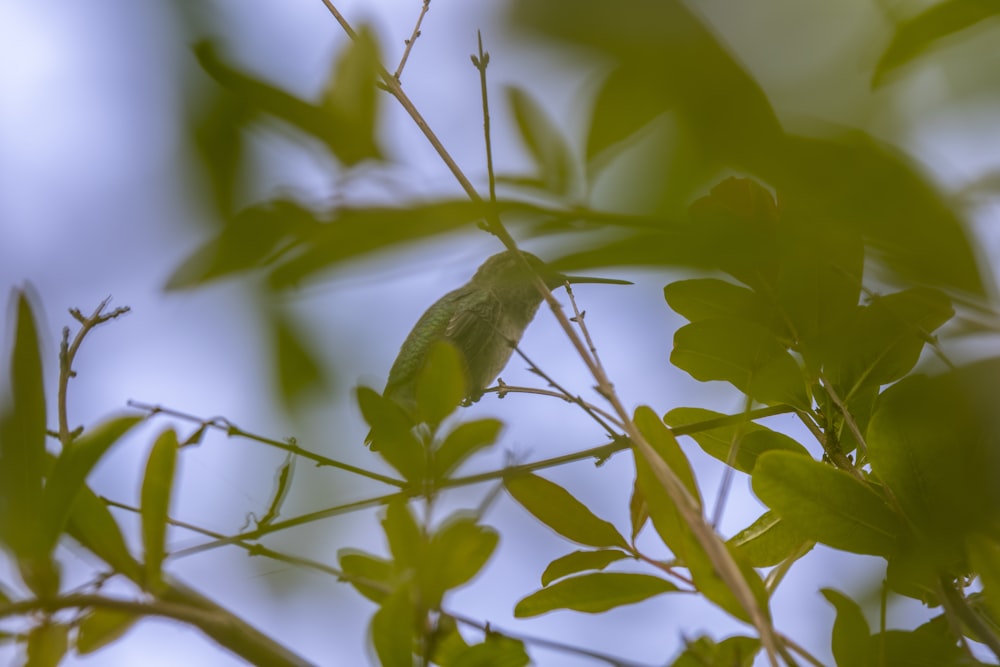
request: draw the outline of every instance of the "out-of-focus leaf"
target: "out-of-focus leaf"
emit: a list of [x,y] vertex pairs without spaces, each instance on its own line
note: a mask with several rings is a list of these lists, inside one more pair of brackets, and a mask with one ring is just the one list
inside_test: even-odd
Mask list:
[[417,523],[410,507],[405,501],[397,500],[387,504],[385,515],[382,521],[383,528],[396,568],[400,570],[411,568],[421,571],[426,562],[426,539]]
[[45,467],[46,412],[44,386],[37,325],[27,293],[22,290],[13,290],[7,312],[14,321],[14,340],[8,368],[11,394],[10,404],[0,407],[0,540],[18,560],[32,561],[40,559],[48,550],[43,548],[43,525],[41,521],[42,483]]
[[966,548],[972,569],[977,572],[983,587],[982,593],[987,607],[991,616],[995,619],[1000,619],[1000,541],[982,534],[969,535],[966,541]]
[[200,97],[194,105],[188,105],[186,121],[189,135],[192,141],[204,174],[210,184],[213,201],[219,219],[228,220],[234,212],[234,192],[245,152],[243,128],[251,118],[253,111],[219,87]]
[[768,510],[752,524],[729,539],[727,544],[733,552],[753,567],[771,567],[800,552],[810,541],[791,528],[774,513]]
[[[202,42],[194,46],[195,54],[202,68],[221,85],[232,93],[244,107],[270,114],[302,132],[320,141],[344,164],[353,165],[365,159],[382,157],[370,129],[374,123],[374,102],[367,103],[362,100],[351,103],[345,102],[339,107],[317,105],[300,99],[270,84],[264,82],[233,67],[220,58],[214,45],[208,42]],[[365,62],[370,57],[371,41],[363,44],[348,52],[345,66],[360,78],[362,70],[371,66]],[[360,81],[352,82],[347,85],[363,95]],[[373,77],[367,82],[374,92],[375,81]],[[355,60],[352,55],[360,56]]]
[[515,617],[522,618],[540,615],[558,609],[566,609],[590,613],[600,613],[616,607],[639,602],[659,594],[677,591],[677,587],[668,581],[651,575],[627,573],[610,573],[598,572],[561,580],[526,597],[517,603],[514,610]]
[[685,651],[672,663],[670,667],[751,667],[754,659],[760,647],[759,639],[748,637],[734,636],[717,643],[709,637],[702,636],[693,641],[687,639]]
[[360,409],[371,430],[368,440],[374,450],[406,479],[411,482],[423,479],[426,467],[426,456],[423,448],[412,433],[415,422],[400,406],[367,387],[357,387],[357,397]]
[[862,667],[866,666],[871,642],[870,629],[859,605],[847,596],[833,589],[827,588],[821,590],[822,594],[836,608],[837,613],[832,632],[832,651],[838,667]]
[[752,290],[723,280],[708,278],[700,278],[677,281],[669,284],[664,288],[664,295],[667,302],[673,310],[692,322],[727,317],[748,320],[772,329],[779,336],[787,336],[784,328],[775,318],[774,308]]
[[379,59],[377,46],[374,34],[368,26],[362,26],[340,54],[333,68],[330,81],[320,105],[331,115],[330,123],[344,127],[338,144],[330,146],[339,159],[349,166],[366,159],[381,157],[375,134],[377,118],[378,97],[376,86]]
[[886,503],[876,492],[846,472],[791,452],[773,451],[761,456],[753,472],[753,490],[761,500],[795,531],[808,538],[836,548],[854,553],[890,556],[896,551],[901,528],[899,520]]
[[[732,462],[735,469],[745,473],[751,473],[758,457],[767,451],[782,450],[808,455],[808,451],[798,442],[783,434],[754,423],[749,423],[729,425],[692,433],[688,436],[693,438],[705,452],[723,462],[729,463],[730,451],[735,437],[742,431],[736,455]],[[664,417],[664,421],[672,428],[689,425],[724,417],[722,413],[700,408],[689,408],[683,407],[671,409]]]
[[43,544],[48,552],[54,549],[70,515],[74,510],[74,505],[87,476],[109,449],[143,418],[136,416],[123,416],[110,419],[87,431],[67,446],[57,459],[47,480],[42,501],[42,526],[44,530]]
[[500,420],[489,418],[461,423],[446,436],[439,448],[435,451],[433,457],[434,475],[435,479],[445,479],[467,458],[479,450],[494,444],[504,424]]
[[546,568],[541,577],[542,587],[547,586],[556,580],[569,575],[588,570],[602,570],[612,563],[630,556],[627,553],[613,549],[592,551],[576,551],[561,557],[551,562]]
[[124,635],[139,618],[135,614],[109,609],[98,608],[90,611],[79,622],[75,646],[78,654],[86,654],[91,653],[109,644]]
[[923,12],[899,25],[891,42],[875,67],[871,87],[876,88],[882,85],[892,71],[911,62],[933,48],[939,41],[1000,14],[1000,6],[991,0],[946,0],[931,6]]
[[338,551],[338,560],[341,569],[345,575],[344,579],[366,598],[380,604],[394,588],[394,573],[391,561],[354,549],[345,548]]
[[475,576],[489,560],[499,541],[499,535],[493,528],[479,525],[474,517],[457,515],[445,522],[431,537],[428,548],[428,564],[427,573],[433,584],[423,593],[430,598],[426,601],[432,606],[439,604],[442,596],[448,591],[464,584]]
[[87,485],[78,490],[65,531],[87,549],[103,560],[116,572],[121,573],[136,583],[142,583],[142,567],[132,556],[128,549],[120,528],[105,503]]
[[418,411],[423,420],[434,428],[456,409],[467,394],[465,369],[458,349],[448,341],[441,340],[433,343],[428,350],[423,366],[417,375],[415,391]]
[[277,366],[278,383],[281,397],[287,409],[295,409],[304,397],[314,392],[320,392],[326,388],[328,384],[323,366],[297,324],[281,313],[273,313],[272,323],[274,327],[273,340],[275,348],[274,360]]
[[530,658],[526,651],[522,642],[493,633],[488,633],[482,643],[468,647],[457,655],[452,662],[442,663],[442,667],[525,667],[531,663]]
[[640,487],[638,477],[633,485],[632,493],[630,497],[629,510],[631,530],[631,535],[633,542],[649,519],[649,510],[648,505]]
[[385,599],[371,620],[371,636],[377,654],[382,667],[413,667],[412,655],[413,648],[414,618],[409,589],[404,586]]
[[162,564],[166,554],[165,546],[170,500],[173,488],[178,446],[176,434],[172,429],[168,429],[159,436],[151,449],[146,468],[141,493],[141,511],[145,574],[147,587],[155,591],[162,585]]
[[572,195],[577,183],[577,172],[575,159],[565,138],[555,122],[548,116],[540,104],[526,91],[520,88],[508,86],[505,91],[522,139],[538,166],[542,181],[550,192],[562,195]]
[[218,279],[265,266],[292,247],[316,234],[320,224],[313,213],[296,202],[284,199],[278,199],[245,209],[233,217],[217,236],[200,247],[177,267],[165,285],[166,290],[190,289]]
[[969,665],[980,666],[985,663],[969,662],[967,656],[950,629],[948,620],[944,615],[940,615],[911,631],[891,630],[873,635],[868,664],[879,665],[891,665],[895,667],[924,667],[930,665],[945,667],[965,667]]
[[564,537],[584,545],[598,547],[627,547],[627,543],[612,524],[594,515],[587,506],[578,500],[562,487],[550,481],[532,474],[512,474],[504,478],[504,486],[514,499],[539,520]]
[[795,360],[769,330],[752,322],[730,318],[719,318],[691,323],[677,330],[674,337],[674,346],[670,358],[672,363],[700,381],[726,380],[757,401],[767,404],[786,404],[808,410],[810,403],[802,371]]
[[28,633],[27,648],[27,660],[23,667],[57,667],[66,655],[68,645],[69,625],[45,622],[32,628]]
[[645,84],[642,72],[634,68],[618,66],[609,73],[595,98],[587,146],[587,160],[591,161],[607,149],[633,136],[641,129],[666,111],[661,91]]

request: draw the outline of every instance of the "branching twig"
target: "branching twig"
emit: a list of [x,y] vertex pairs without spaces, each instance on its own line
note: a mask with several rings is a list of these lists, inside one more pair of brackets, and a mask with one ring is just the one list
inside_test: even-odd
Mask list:
[[[499,384],[495,387],[490,387],[484,390],[484,393],[489,392],[496,392],[500,398],[509,393],[522,394],[530,394],[548,396],[560,399],[566,402],[579,404],[582,398],[578,396],[567,396],[566,392],[547,389],[543,389],[535,387],[526,387],[504,384]],[[587,410],[591,410],[605,419],[618,425],[617,418],[612,415],[605,410],[589,402],[583,401]]]
[[421,34],[420,28],[425,15],[429,11],[430,0],[423,0],[422,7],[410,38],[405,41],[405,48],[397,68],[392,77],[397,81],[400,81],[401,75],[414,44]]
[[491,133],[486,72],[489,62],[489,53],[484,51],[483,46],[481,31],[477,31],[478,47],[478,56],[472,54],[471,59],[473,64],[479,72],[480,76],[485,145],[489,187],[489,199],[492,204],[496,205],[495,176],[492,151]]
[[820,378],[823,388],[833,402],[840,411],[849,429],[856,439],[858,452],[857,461],[859,467],[867,458],[867,444],[853,416],[832,385],[822,372]]

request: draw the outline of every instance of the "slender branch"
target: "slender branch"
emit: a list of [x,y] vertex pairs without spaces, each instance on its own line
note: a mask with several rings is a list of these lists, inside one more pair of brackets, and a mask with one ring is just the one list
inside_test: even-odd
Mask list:
[[587,344],[590,353],[597,367],[604,371],[603,366],[598,355],[596,346],[591,337],[585,322],[585,318],[586,312],[579,310],[571,285],[567,280],[564,285],[568,295],[575,316],[571,319],[579,328]]
[[399,488],[406,487],[406,482],[345,463],[313,452],[298,446],[293,438],[285,442],[262,436],[242,429],[223,417],[214,417],[206,420],[171,408],[129,400],[127,404],[131,407],[146,411],[151,416],[161,414],[199,424],[201,429],[210,428],[225,431],[229,437],[241,437],[267,445],[312,461],[321,466],[328,466],[349,472]]
[[863,482],[867,481],[863,472],[854,465],[843,452],[837,450],[830,446],[827,437],[811,418],[804,411],[797,411],[796,413],[802,422],[810,431],[821,445],[827,458],[837,467],[848,472],[858,479]]
[[479,72],[480,76],[485,146],[489,186],[489,199],[492,204],[496,205],[495,175],[493,162],[490,121],[486,72],[489,62],[489,52],[484,52],[481,31],[477,31],[478,47],[478,57],[472,54],[471,58],[473,64]]
[[410,39],[405,40],[405,48],[397,68],[392,77],[400,82],[401,75],[414,44],[421,34],[420,27],[425,16],[429,9],[430,0],[424,0]]
[[[738,424],[731,440],[723,475],[720,485],[712,518],[712,525],[716,527],[720,525],[726,502],[734,475],[736,459],[744,436],[746,432],[745,426],[748,421],[743,421]],[[752,407],[752,400],[748,394],[744,406],[744,415],[748,414]]]
[[993,652],[996,657],[1000,659],[1000,637],[995,633],[978,613],[969,605],[967,600],[958,589],[954,586],[953,582],[942,576],[938,583],[938,590],[945,608],[949,614],[965,624],[972,632],[976,639],[984,644]]
[[[498,383],[497,387],[490,387],[484,390],[484,393],[489,392],[496,392],[501,399],[508,393],[519,394],[529,394],[547,396],[559,399],[569,403],[578,403],[583,400],[580,396],[567,396],[564,392],[534,387],[525,387]],[[583,401],[587,409],[592,411],[606,420],[619,425],[616,417],[612,415],[605,410],[589,402]]]
[[841,399],[834,387],[827,379],[823,373],[820,373],[820,379],[824,390],[840,411],[857,442],[858,452],[857,462],[859,467],[863,461],[867,459],[867,444],[853,416],[846,405]]

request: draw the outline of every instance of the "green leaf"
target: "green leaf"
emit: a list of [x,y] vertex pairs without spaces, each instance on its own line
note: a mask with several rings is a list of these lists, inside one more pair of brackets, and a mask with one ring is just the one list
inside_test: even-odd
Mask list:
[[156,590],[163,585],[162,572],[162,564],[166,554],[165,545],[170,499],[173,487],[178,445],[176,434],[172,429],[168,429],[159,436],[151,449],[146,468],[141,493],[141,510],[146,586],[151,590]]
[[838,667],[862,667],[866,665],[871,643],[871,635],[869,626],[858,604],[845,595],[833,589],[825,588],[820,590],[824,597],[838,610],[832,633],[832,651]]
[[522,642],[517,640],[493,633],[488,633],[482,643],[467,647],[455,656],[453,660],[446,663],[442,663],[443,667],[527,667],[531,662]]
[[68,445],[56,460],[45,486],[42,507],[43,543],[48,552],[54,549],[71,513],[74,509],[74,505],[89,473],[111,447],[119,441],[131,428],[143,419],[137,416],[123,416],[110,419],[87,431]]
[[587,507],[559,485],[532,474],[505,475],[504,483],[507,490],[515,500],[539,520],[567,539],[589,546],[602,547],[627,547],[627,543],[612,524],[595,516]]
[[512,86],[507,86],[505,91],[522,139],[531,154],[540,171],[542,180],[547,190],[555,194],[566,195],[572,194],[577,181],[576,162],[568,144],[557,125],[546,113],[540,104],[525,90]]
[[380,159],[381,155],[375,136],[378,106],[378,96],[376,88],[379,58],[374,33],[368,26],[362,26],[348,43],[334,65],[329,84],[322,100],[322,108],[330,114],[330,124],[339,128],[337,141],[329,144],[337,157],[347,165],[353,165],[365,159]]
[[589,613],[600,613],[616,607],[639,602],[659,594],[677,591],[677,587],[668,581],[651,575],[627,573],[606,573],[600,572],[561,580],[526,597],[517,603],[514,612],[516,618],[534,617],[560,608]]
[[752,524],[729,539],[727,544],[733,552],[754,567],[770,567],[778,564],[794,555],[799,554],[810,541],[806,539],[798,532],[792,529],[773,512],[769,511],[763,514]]
[[340,567],[344,574],[344,579],[366,598],[377,603],[381,603],[395,587],[395,577],[392,561],[369,554],[359,550],[346,548],[338,551],[338,560]]
[[729,637],[718,643],[706,636],[702,636],[693,641],[686,640],[686,649],[671,665],[671,667],[751,667],[755,657],[760,648],[760,641],[756,638],[737,636]]
[[436,606],[445,593],[464,584],[474,577],[485,565],[494,551],[499,541],[499,535],[495,530],[489,527],[478,525],[475,517],[459,514],[450,518],[434,533],[429,542],[427,563],[432,566],[427,569],[427,573],[432,581],[431,590],[425,590],[430,606]]
[[434,478],[439,480],[446,479],[463,461],[476,452],[495,443],[500,431],[504,425],[502,421],[490,418],[461,423],[448,434],[441,445],[433,453]]
[[547,586],[557,579],[586,570],[602,570],[612,563],[630,557],[627,553],[613,549],[592,551],[575,551],[550,562],[541,576],[542,587]]
[[409,588],[403,587],[386,598],[372,618],[371,627],[372,640],[382,667],[413,667],[412,659],[414,626],[414,616]]
[[86,654],[91,653],[113,642],[124,635],[139,618],[135,614],[110,609],[94,608],[79,621],[76,642],[76,649],[79,654]]
[[1000,619],[1000,541],[981,534],[969,535],[966,541],[966,547],[971,567],[978,575],[982,585],[985,602],[991,616],[995,619]]
[[619,66],[612,70],[603,83],[595,98],[587,145],[587,160],[593,164],[596,157],[610,147],[631,137],[666,111],[660,91],[651,90],[641,74],[630,68]]
[[426,539],[408,504],[402,500],[394,500],[387,505],[382,524],[390,550],[398,570],[405,570],[411,568],[421,570],[425,562],[426,546]]
[[[735,458],[732,463],[734,468],[745,473],[751,473],[758,457],[765,452],[777,450],[795,452],[808,456],[808,451],[798,442],[783,434],[751,422],[739,424],[726,425],[689,434],[706,453],[725,463],[729,463],[731,448],[735,437],[742,432]],[[722,413],[700,408],[690,408],[682,407],[670,410],[664,417],[664,422],[673,428],[687,426],[725,417]]]
[[774,308],[752,290],[723,280],[706,278],[677,281],[664,286],[664,296],[669,306],[676,312],[692,322],[728,317],[754,322],[770,329],[778,336],[787,336],[782,325],[775,318]]
[[418,410],[423,420],[434,428],[457,408],[467,394],[466,377],[462,359],[459,351],[451,342],[440,340],[434,342],[429,348],[422,367],[417,377],[415,390]]
[[[869,664],[880,665],[891,665],[895,667],[963,667],[970,664],[964,651],[951,631],[949,621],[944,615],[940,615],[911,631],[891,630],[877,634],[872,638]],[[974,661],[971,665],[983,665]]]
[[393,401],[367,387],[358,387],[356,391],[360,409],[371,430],[366,441],[378,454],[408,481],[412,482],[424,479],[427,464],[425,450],[412,433],[415,423],[405,410]]
[[677,330],[674,337],[674,347],[670,357],[671,362],[700,381],[722,380],[729,382],[755,400],[767,404],[787,404],[803,409],[809,409],[809,398],[802,372],[795,360],[771,332],[762,326],[748,321],[729,318],[719,318],[691,323]]
[[304,398],[311,394],[321,392],[328,387],[322,362],[317,358],[315,349],[305,339],[299,326],[284,315],[275,312],[272,321],[273,326],[274,358],[277,368],[279,394],[286,409],[290,410],[299,406]]
[[753,489],[757,496],[797,533],[835,548],[855,553],[889,556],[895,553],[901,528],[898,518],[878,493],[846,472],[790,452],[773,451],[761,456],[753,473]]
[[69,625],[45,622],[32,628],[28,634],[27,645],[27,661],[23,667],[57,667],[66,655],[68,647]]
[[21,290],[14,290],[9,310],[15,314],[14,339],[9,368],[11,397],[10,404],[0,407],[0,540],[18,560],[33,561],[43,559],[48,550],[43,548],[43,525],[41,521],[42,482],[45,469],[46,405],[37,327],[27,293]]
[[104,501],[100,498],[88,487],[84,486],[78,493],[72,508],[66,531],[72,537],[87,549],[103,560],[115,571],[123,574],[136,583],[142,583],[142,566],[133,558],[126,545],[121,530]]
[[900,24],[891,42],[875,67],[871,86],[876,89],[885,82],[889,74],[898,68],[911,62],[932,49],[941,40],[1000,14],[1000,6],[991,0],[946,0],[933,5],[915,17]]

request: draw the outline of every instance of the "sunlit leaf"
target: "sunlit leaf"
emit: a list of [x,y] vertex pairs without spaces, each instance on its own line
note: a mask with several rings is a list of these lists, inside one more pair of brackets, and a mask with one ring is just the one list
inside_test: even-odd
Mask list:
[[57,667],[66,655],[68,647],[69,626],[46,621],[34,627],[29,631],[27,639],[27,661],[23,667]]
[[465,369],[458,349],[448,341],[441,340],[433,343],[429,348],[422,367],[417,375],[415,392],[418,411],[425,422],[435,427],[456,409],[467,394]]
[[434,477],[438,479],[443,479],[450,475],[464,460],[479,450],[494,444],[503,426],[503,421],[488,418],[460,424],[446,436],[439,448],[433,454]]
[[504,486],[514,499],[539,520],[564,537],[584,545],[599,547],[626,547],[627,543],[612,524],[595,516],[587,506],[578,500],[562,487],[552,482],[532,474],[511,474],[504,478]]
[[165,544],[170,501],[173,489],[178,445],[176,434],[172,429],[168,429],[158,437],[150,452],[141,491],[141,510],[145,573],[147,586],[154,591],[162,585],[162,566],[166,553]]
[[805,537],[839,549],[856,553],[889,556],[895,552],[901,528],[899,520],[886,503],[875,491],[846,472],[791,452],[773,451],[760,456],[753,473],[753,489],[760,499],[796,531]]
[[862,667],[866,664],[871,642],[870,629],[859,605],[847,596],[833,589],[825,588],[820,591],[838,611],[832,633],[832,651],[838,667]]
[[393,565],[391,561],[354,549],[340,549],[338,553],[338,561],[341,569],[345,575],[344,579],[366,598],[380,604],[394,588],[394,574]]
[[382,667],[412,667],[413,628],[414,616],[411,604],[410,591],[405,587],[398,590],[383,600],[380,607],[373,617],[371,623],[371,636],[377,654]]
[[602,570],[612,563],[630,556],[627,553],[613,549],[592,551],[576,551],[561,557],[549,563],[541,577],[541,586],[547,586],[556,580],[569,575],[588,570]]
[[437,604],[444,593],[466,583],[481,571],[499,543],[499,535],[494,529],[478,524],[475,517],[456,515],[445,522],[431,537],[428,547],[429,578],[433,581],[432,590],[424,592],[429,596],[429,604]]
[[771,567],[794,555],[800,554],[811,542],[792,529],[773,512],[767,511],[749,526],[730,538],[727,543],[731,550],[753,567]]
[[561,580],[526,597],[517,603],[514,610],[515,617],[520,618],[535,616],[559,609],[566,609],[589,613],[600,613],[616,607],[639,602],[660,594],[678,591],[677,587],[668,581],[651,575],[627,573],[600,573],[588,574]]
[[78,653],[83,654],[91,653],[117,640],[125,634],[139,618],[136,614],[110,609],[96,608],[87,613],[79,622],[75,646]]
[[413,568],[419,570],[425,565],[426,547],[426,540],[408,504],[401,500],[396,500],[387,505],[382,525],[395,565],[397,569]]

